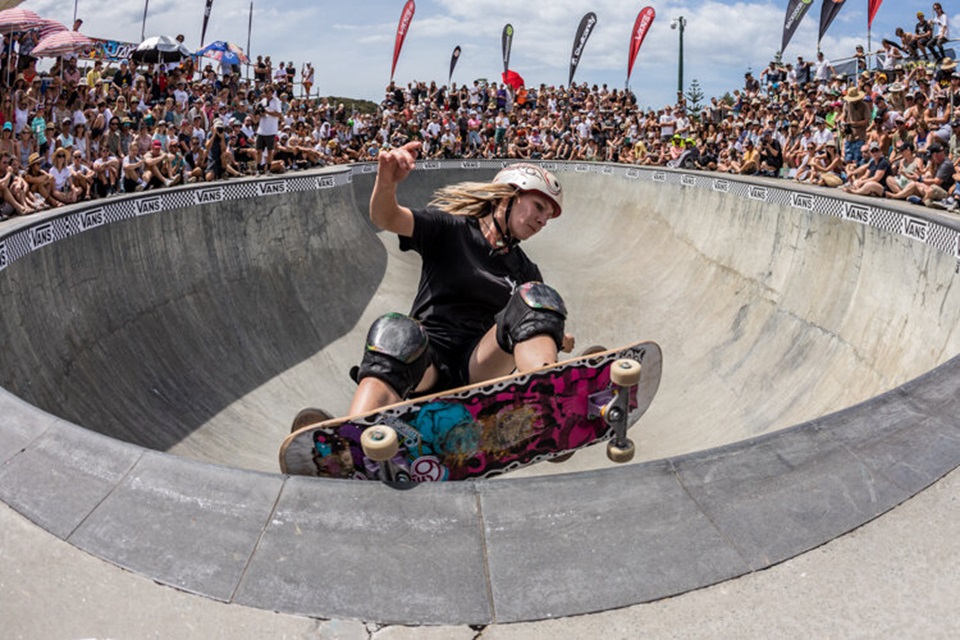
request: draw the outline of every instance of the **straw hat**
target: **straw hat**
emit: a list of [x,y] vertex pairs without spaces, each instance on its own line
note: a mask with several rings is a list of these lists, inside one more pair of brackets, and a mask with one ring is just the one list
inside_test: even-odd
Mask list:
[[28,166],[41,162],[41,157],[39,153],[35,152],[29,156],[28,161]]
[[957,67],[957,63],[949,57],[943,57],[941,64],[941,70],[951,70]]
[[845,93],[844,100],[848,102],[857,102],[863,100],[864,94],[856,87],[852,87]]

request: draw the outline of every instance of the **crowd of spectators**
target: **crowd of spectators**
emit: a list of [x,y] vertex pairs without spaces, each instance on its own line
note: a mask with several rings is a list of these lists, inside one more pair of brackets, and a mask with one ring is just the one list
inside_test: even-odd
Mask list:
[[265,173],[276,174],[309,167],[375,160],[380,150],[420,140],[425,158],[495,158],[610,162],[768,176],[945,208],[957,208],[955,163],[960,125],[960,71],[948,55],[949,22],[939,3],[934,3],[931,21],[919,12],[913,30],[896,29],[897,41],[884,39],[880,50],[867,54],[860,45],[850,60],[836,67],[819,51],[813,59],[775,60],[757,74],[746,72],[742,86],[700,104],[679,93],[675,105],[644,109],[631,91],[594,85],[519,87],[481,81],[447,87],[433,82],[390,83],[375,113],[362,113],[313,94],[314,70],[305,62],[298,73],[292,61],[274,66],[269,57],[258,56],[248,81],[237,67],[207,65],[194,69],[191,59],[171,66],[123,63],[107,71],[100,61],[81,64],[76,58],[59,60],[49,72],[41,75],[29,55],[3,61],[13,78],[0,88],[0,187],[5,215],[24,214],[77,201],[175,185]]

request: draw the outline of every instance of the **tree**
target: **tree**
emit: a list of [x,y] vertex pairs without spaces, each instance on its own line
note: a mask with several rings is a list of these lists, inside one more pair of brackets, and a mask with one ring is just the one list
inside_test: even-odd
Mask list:
[[701,88],[697,79],[693,79],[685,95],[687,103],[687,111],[692,114],[699,114],[703,106],[701,103],[705,96]]

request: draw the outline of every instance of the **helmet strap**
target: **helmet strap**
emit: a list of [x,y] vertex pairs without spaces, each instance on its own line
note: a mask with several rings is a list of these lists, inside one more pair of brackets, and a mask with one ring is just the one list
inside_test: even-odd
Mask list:
[[519,244],[519,241],[512,237],[509,232],[509,219],[512,209],[514,201],[514,196],[508,201],[504,217],[504,225],[507,229],[506,233],[497,220],[494,212],[491,216],[495,228],[497,232],[502,240],[497,240],[497,246],[491,250],[491,255],[508,252],[510,248]]

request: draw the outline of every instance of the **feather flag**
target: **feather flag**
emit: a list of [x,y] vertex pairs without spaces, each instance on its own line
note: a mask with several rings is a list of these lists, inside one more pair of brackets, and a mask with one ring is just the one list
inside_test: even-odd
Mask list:
[[393,81],[396,66],[405,38],[407,34],[415,12],[415,4],[414,0],[408,0],[402,11],[396,34],[392,65],[390,79]]

